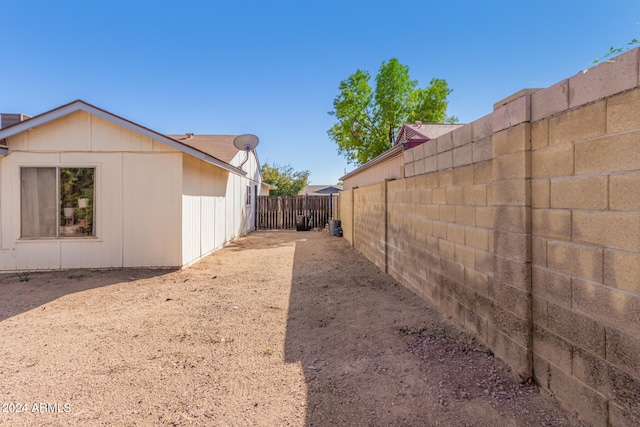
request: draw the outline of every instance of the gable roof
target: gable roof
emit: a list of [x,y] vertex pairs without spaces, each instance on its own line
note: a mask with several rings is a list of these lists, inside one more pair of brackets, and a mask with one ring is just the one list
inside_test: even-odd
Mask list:
[[408,144],[407,149],[436,138],[463,126],[462,124],[424,124],[420,122],[417,122],[412,124],[404,124],[398,133],[398,135],[394,143],[394,146],[401,144]]
[[307,185],[297,194],[302,195],[306,195],[304,194],[313,195],[323,195],[336,194],[342,190],[342,186],[338,185],[329,185],[331,186],[323,185]]
[[104,119],[138,133],[148,137],[155,141],[159,142],[176,149],[186,154],[219,167],[237,175],[245,176],[246,172],[213,155],[195,147],[188,145],[183,142],[157,132],[80,100],[77,100],[7,127],[0,129],[0,140],[4,139],[40,125],[44,124],[77,111],[83,111]]

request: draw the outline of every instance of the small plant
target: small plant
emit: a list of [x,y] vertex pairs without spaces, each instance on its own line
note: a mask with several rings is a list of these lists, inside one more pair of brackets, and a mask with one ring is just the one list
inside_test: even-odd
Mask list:
[[[588,69],[598,64],[607,58],[624,52],[630,50],[634,46],[640,43],[640,41],[636,38],[632,39],[625,47],[621,47],[615,48],[611,46],[608,52],[602,56],[600,58],[596,59],[586,66],[582,73],[587,73]],[[614,62],[611,60],[606,60],[606,62]]]

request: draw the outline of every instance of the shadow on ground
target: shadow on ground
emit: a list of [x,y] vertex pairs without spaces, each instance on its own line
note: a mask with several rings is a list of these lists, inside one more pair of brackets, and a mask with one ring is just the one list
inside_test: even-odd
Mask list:
[[9,273],[0,274],[0,321],[4,320],[43,305],[67,295],[84,291],[142,279],[147,279],[164,275],[176,270],[174,269],[108,269],[102,270],[76,269],[63,272],[59,271],[45,272]]

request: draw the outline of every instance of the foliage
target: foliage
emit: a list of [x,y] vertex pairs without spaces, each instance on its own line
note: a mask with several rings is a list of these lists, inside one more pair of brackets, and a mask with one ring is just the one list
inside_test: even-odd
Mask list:
[[395,136],[403,124],[418,120],[427,123],[454,123],[458,121],[456,117],[447,117],[446,110],[448,102],[447,97],[453,91],[448,86],[446,80],[434,78],[426,88],[419,88],[417,80],[410,80],[409,68],[399,63],[398,59],[392,58],[387,62],[383,62],[375,79],[375,92],[369,83],[371,77],[368,72],[360,69],[339,84],[340,92],[333,102],[334,110],[328,113],[338,120],[328,131],[329,137],[338,144],[338,152],[346,157],[348,162],[354,164],[363,164],[392,147]]
[[[599,58],[596,59],[586,66],[582,73],[587,73],[588,69],[598,64],[607,58],[611,57],[611,56],[619,54],[629,50],[635,45],[640,44],[640,41],[636,38],[635,38],[629,42],[626,47],[621,47],[615,48],[611,46],[608,52]],[[607,63],[608,62],[612,61],[607,59]]]
[[291,165],[280,166],[274,163],[272,166],[264,164],[260,167],[264,182],[277,186],[277,189],[269,191],[271,195],[297,195],[308,183],[310,171],[306,170],[298,171],[294,171]]

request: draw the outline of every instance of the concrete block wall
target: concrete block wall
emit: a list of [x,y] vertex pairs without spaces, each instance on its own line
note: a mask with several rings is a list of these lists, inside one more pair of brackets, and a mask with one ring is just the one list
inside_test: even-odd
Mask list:
[[[405,178],[342,193],[341,217],[351,219],[352,244],[382,269],[421,296],[446,311],[493,349],[522,379],[533,378],[592,426],[640,425],[640,113],[640,49],[635,49],[599,66],[542,90],[524,90],[494,105],[494,113],[403,153]],[[346,237],[350,226],[342,221]]]
[[533,351],[534,371],[537,381],[594,425],[640,425],[640,124],[639,51],[635,50],[616,58],[614,63],[606,64],[577,75],[532,95],[531,139],[532,291],[534,312]]

